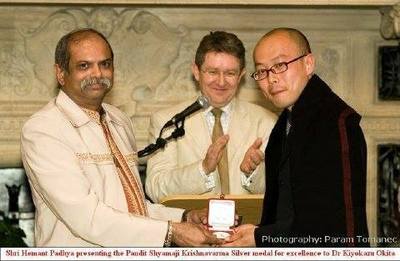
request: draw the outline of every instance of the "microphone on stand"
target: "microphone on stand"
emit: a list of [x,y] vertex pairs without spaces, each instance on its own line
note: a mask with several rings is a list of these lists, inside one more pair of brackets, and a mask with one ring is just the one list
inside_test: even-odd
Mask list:
[[[182,136],[184,136],[185,132],[184,127],[184,121],[186,117],[196,112],[201,109],[205,109],[209,107],[208,99],[204,96],[200,96],[196,101],[186,108],[181,112],[175,115],[164,125],[160,131],[159,136],[157,139],[155,144],[151,144],[142,150],[138,152],[138,157],[143,157],[151,154],[161,148],[164,148],[167,142],[172,139],[176,139]],[[170,136],[165,139],[161,137],[164,130],[173,125],[175,125],[175,129]],[[181,123],[179,127],[178,123]]]
[[183,120],[188,116],[201,109],[205,109],[209,107],[209,103],[207,98],[204,96],[200,96],[196,101],[181,112],[172,117],[163,127],[163,129],[164,129],[177,123]]

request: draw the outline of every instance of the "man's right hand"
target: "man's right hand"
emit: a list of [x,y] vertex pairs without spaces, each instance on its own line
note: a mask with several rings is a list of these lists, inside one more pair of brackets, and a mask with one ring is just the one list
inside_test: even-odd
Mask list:
[[[181,219],[187,222],[195,224],[200,224],[207,225],[208,208],[204,208],[202,209],[197,209],[191,210],[187,212],[185,217]],[[185,213],[187,211],[186,209]]]
[[212,172],[215,171],[218,164],[222,157],[222,153],[229,139],[229,135],[224,135],[220,137],[217,140],[211,144],[207,151],[205,158],[202,163],[203,169],[207,175]]
[[240,166],[240,170],[247,176],[250,176],[260,163],[263,162],[264,158],[264,154],[260,149],[260,148],[262,144],[262,140],[261,138],[257,138],[254,143],[250,146],[245,155]]
[[173,223],[173,229],[172,240],[176,245],[181,246],[211,246],[220,245],[224,242],[222,240],[218,239],[209,231],[205,229],[202,225],[198,224],[194,224],[185,222],[186,223]]

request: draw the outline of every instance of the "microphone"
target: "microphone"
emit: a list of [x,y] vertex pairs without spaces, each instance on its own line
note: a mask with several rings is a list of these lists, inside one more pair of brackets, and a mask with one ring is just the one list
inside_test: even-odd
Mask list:
[[188,116],[201,109],[205,109],[209,107],[209,103],[207,98],[204,96],[200,96],[196,101],[181,112],[172,117],[172,119],[167,122],[164,126],[163,128],[166,128],[175,124],[181,121],[187,117]]
[[[204,96],[200,96],[195,102],[186,108],[181,112],[172,117],[162,128],[158,137],[155,144],[150,144],[144,149],[138,152],[138,157],[143,157],[151,154],[161,148],[164,148],[167,142],[172,139],[176,139],[180,137],[184,136],[185,132],[183,124],[183,120],[188,116],[201,109],[209,107],[208,99]],[[169,137],[165,138],[166,139],[162,138],[162,134],[165,129],[172,125],[176,125],[176,128]],[[181,126],[178,126],[178,122],[182,122]]]

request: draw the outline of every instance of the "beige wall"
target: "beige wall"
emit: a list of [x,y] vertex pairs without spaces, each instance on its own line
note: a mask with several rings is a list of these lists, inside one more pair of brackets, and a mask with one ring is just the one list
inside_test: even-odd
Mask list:
[[[20,166],[19,143],[20,128],[25,120],[54,96],[57,90],[53,70],[53,60],[55,44],[62,35],[76,27],[93,27],[105,33],[113,46],[116,57],[116,79],[115,86],[108,98],[109,102],[120,107],[134,120],[138,142],[140,149],[147,144],[147,131],[150,114],[156,110],[198,94],[190,72],[190,67],[199,39],[211,30],[225,30],[236,33],[244,42],[247,49],[247,71],[252,72],[251,52],[258,38],[273,27],[282,26],[297,27],[308,36],[317,59],[317,72],[331,85],[335,92],[360,112],[363,116],[362,124],[368,144],[368,218],[371,234],[376,236],[377,190],[377,143],[400,142],[399,102],[382,102],[377,99],[378,72],[377,61],[377,47],[383,45],[394,45],[398,43],[383,40],[379,32],[380,20],[379,5],[388,4],[396,1],[335,1],[339,4],[353,3],[353,6],[336,7],[329,1],[288,1],[297,5],[279,6],[273,1],[258,1],[253,3],[268,3],[263,5],[251,5],[252,1],[209,1],[226,4],[213,6],[177,5],[168,5],[176,1],[107,1],[107,5],[49,5],[25,4],[31,2],[47,3],[52,1],[21,1],[23,5],[3,4],[7,1],[0,1],[0,50],[0,167]],[[263,105],[274,110],[263,98],[248,73],[240,92],[240,97]],[[165,5],[140,5],[131,3],[165,2]],[[313,6],[321,2],[329,5]],[[115,6],[111,3],[121,3],[126,4]],[[245,4],[229,5],[236,2]],[[66,1],[70,3],[84,1]]]

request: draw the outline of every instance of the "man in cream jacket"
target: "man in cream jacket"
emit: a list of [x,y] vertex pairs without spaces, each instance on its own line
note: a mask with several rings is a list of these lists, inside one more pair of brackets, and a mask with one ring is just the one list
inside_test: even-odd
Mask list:
[[31,188],[36,209],[35,224],[35,245],[64,247],[73,246],[95,247],[100,246],[169,246],[172,242],[181,246],[215,244],[219,242],[200,224],[205,214],[200,211],[185,212],[181,209],[175,209],[149,203],[145,199],[137,168],[137,159],[135,143],[131,121],[118,109],[102,102],[105,95],[111,89],[113,81],[113,54],[111,46],[102,34],[92,29],[81,29],[70,33],[61,38],[56,48],[55,63],[56,76],[60,87],[58,96],[30,118],[23,127],[21,140],[22,157]]
[[[221,31],[215,31],[205,36],[200,43],[196,53],[195,61],[192,67],[192,71],[202,94],[209,99],[210,107],[204,111],[195,114],[184,120],[185,136],[168,143],[164,149],[155,153],[148,159],[146,183],[146,192],[154,202],[160,202],[164,198],[171,195],[188,194],[248,194],[265,193],[265,182],[263,154],[259,148],[265,145],[276,119],[274,114],[259,106],[235,98],[241,80],[245,72],[245,50],[242,42],[233,34]],[[152,142],[157,138],[161,128],[168,120],[191,104],[195,100],[190,100],[158,112],[152,115],[150,126],[150,138]],[[214,109],[221,110],[220,121],[223,131],[223,135],[213,141],[212,137],[214,133],[216,118],[213,114]],[[219,165],[225,156],[227,163],[228,178],[222,178]]]

